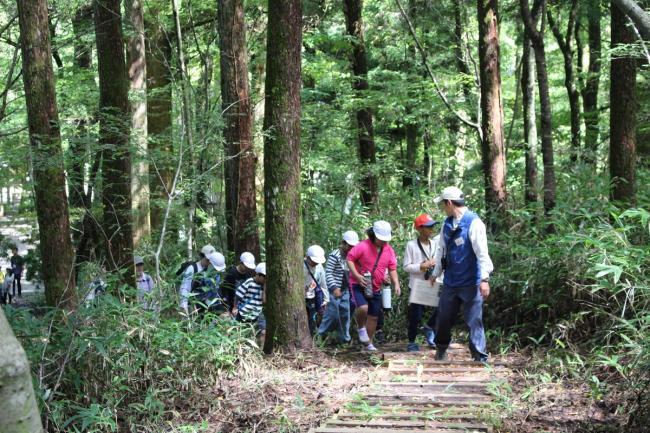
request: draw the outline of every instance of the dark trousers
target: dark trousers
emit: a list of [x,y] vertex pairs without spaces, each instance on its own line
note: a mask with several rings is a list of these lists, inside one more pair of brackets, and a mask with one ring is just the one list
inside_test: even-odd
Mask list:
[[16,295],[16,288],[18,288],[18,296],[21,296],[22,294],[21,277],[21,273],[16,273],[18,274],[14,274],[14,278],[13,285],[12,289],[14,298]]
[[306,303],[307,312],[308,318],[308,323],[310,335],[313,337],[315,333],[317,325],[317,314],[318,312],[315,299],[305,299]]
[[487,360],[486,345],[486,340],[482,320],[482,311],[483,301],[478,286],[465,287],[461,288],[450,288],[444,285],[441,291],[438,309],[437,326],[435,340],[437,347],[443,351],[447,349],[451,340],[451,331],[461,305],[462,303],[464,319],[469,329],[469,346],[473,357],[478,360]]
[[[420,324],[426,308],[429,307],[419,304],[410,303],[408,310],[408,342],[415,342]],[[432,314],[427,322],[427,326],[432,329],[435,329],[437,316],[437,307],[432,307]]]

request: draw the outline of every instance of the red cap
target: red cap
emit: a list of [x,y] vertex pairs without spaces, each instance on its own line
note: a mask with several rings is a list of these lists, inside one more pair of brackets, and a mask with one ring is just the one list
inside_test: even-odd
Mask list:
[[426,227],[431,227],[435,225],[436,223],[431,217],[430,215],[426,214],[421,214],[415,218],[414,223],[415,228]]

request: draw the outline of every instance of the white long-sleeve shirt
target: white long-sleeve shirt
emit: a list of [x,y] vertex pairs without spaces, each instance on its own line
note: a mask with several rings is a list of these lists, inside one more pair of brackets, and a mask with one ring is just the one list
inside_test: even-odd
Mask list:
[[[494,267],[488,252],[488,247],[485,224],[479,218],[475,218],[471,223],[468,232],[468,236],[477,259],[480,271],[480,279],[487,279],[492,272]],[[439,244],[434,257],[435,261],[434,276],[439,277],[442,272],[441,258],[445,256],[446,252],[446,246],[444,240],[444,236],[439,236]],[[457,227],[464,214],[468,209],[464,207],[461,215],[453,219],[452,224],[454,228]]]
[[183,275],[183,278],[179,290],[181,299],[180,302],[180,308],[186,310],[188,306],[188,302],[189,296],[192,290],[192,284],[194,277],[194,265],[196,265],[197,269],[197,273],[203,271],[203,267],[200,261],[193,265],[192,264],[187,267]]
[[[412,240],[407,243],[403,261],[403,268],[409,275],[409,287],[413,289],[417,281],[424,281],[424,273],[420,269],[420,264],[425,261],[434,257],[440,248],[439,239],[440,235],[436,235],[432,240],[430,240],[428,245],[422,243],[422,246],[428,258],[423,255],[417,243],[417,239]],[[437,282],[442,283],[442,276],[438,276],[436,279]]]

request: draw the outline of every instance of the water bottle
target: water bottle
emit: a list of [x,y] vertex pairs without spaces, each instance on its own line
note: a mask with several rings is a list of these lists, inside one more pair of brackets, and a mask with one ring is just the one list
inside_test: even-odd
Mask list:
[[366,280],[370,283],[365,287],[364,292],[364,296],[367,298],[372,298],[373,296],[373,286],[372,282],[371,273],[367,270],[363,275]]

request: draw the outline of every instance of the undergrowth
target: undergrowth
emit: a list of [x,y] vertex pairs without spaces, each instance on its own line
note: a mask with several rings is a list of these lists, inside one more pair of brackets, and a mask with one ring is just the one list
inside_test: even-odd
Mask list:
[[143,311],[137,304],[124,303],[117,297],[107,294],[97,299],[93,305],[83,307],[71,314],[52,310],[38,316],[23,308],[6,310],[9,321],[27,353],[34,373],[35,388],[42,407],[47,431],[55,432],[108,432],[121,431],[160,432],[166,422],[197,407],[210,408],[211,394],[208,389],[220,376],[236,368],[239,363],[259,357],[252,328],[207,314],[202,320],[181,320],[176,316]]

